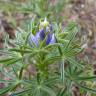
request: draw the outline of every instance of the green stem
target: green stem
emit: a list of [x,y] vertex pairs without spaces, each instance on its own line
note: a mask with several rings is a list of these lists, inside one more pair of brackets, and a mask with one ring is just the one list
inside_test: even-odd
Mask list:
[[61,77],[62,83],[64,83],[65,75],[64,68],[65,70],[64,65],[64,60],[61,60],[60,64],[61,64],[60,70],[61,72]]
[[38,63],[38,67],[37,78],[37,82],[40,84],[41,81],[48,78],[48,65],[43,62],[45,58],[45,56],[42,52],[42,54],[39,54],[38,58],[39,56],[38,61],[39,59]]

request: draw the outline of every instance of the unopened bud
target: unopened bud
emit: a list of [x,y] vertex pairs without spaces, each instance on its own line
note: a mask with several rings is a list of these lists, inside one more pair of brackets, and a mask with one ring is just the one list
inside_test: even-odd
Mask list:
[[47,18],[45,18],[43,22],[40,23],[40,26],[45,27],[47,27],[49,25],[49,21],[48,23]]

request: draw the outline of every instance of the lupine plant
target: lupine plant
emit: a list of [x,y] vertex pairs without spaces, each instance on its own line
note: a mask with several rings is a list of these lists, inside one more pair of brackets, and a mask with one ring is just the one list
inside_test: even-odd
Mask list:
[[[55,22],[48,22],[46,18],[44,20],[40,20],[40,22],[35,22],[35,20],[32,21],[30,25],[31,26],[29,31],[27,32],[19,28],[19,29],[16,34],[16,38],[12,42],[14,46],[10,47],[9,46],[5,46],[5,48],[0,50],[1,57],[0,58],[0,64],[1,62],[0,69],[1,74],[2,72],[3,78],[0,78],[0,83],[4,84],[2,89],[0,89],[0,96],[5,96],[5,94],[9,96],[80,96],[81,93],[82,94],[87,94],[96,93],[96,90],[91,87],[88,86],[88,81],[93,82],[96,78],[96,76],[94,76],[89,72],[90,73],[84,72],[88,69],[87,68],[81,61],[76,59],[76,56],[83,51],[83,50],[78,42],[78,39],[75,38],[78,31],[78,27],[76,23],[72,22],[65,28],[63,28],[62,24],[58,24]],[[75,86],[78,90],[76,92],[74,89]],[[77,94],[79,94],[79,95],[75,95]],[[79,93],[78,92],[79,89]]]

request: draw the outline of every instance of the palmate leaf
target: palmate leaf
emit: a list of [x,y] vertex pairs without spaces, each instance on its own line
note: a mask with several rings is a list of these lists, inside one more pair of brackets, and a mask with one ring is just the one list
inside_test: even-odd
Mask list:
[[62,89],[60,89],[57,95],[58,96],[64,96],[66,93],[66,89],[64,88]]
[[53,86],[60,81],[59,78],[59,76],[52,76],[52,77],[47,79],[47,80],[44,81],[44,84],[49,86],[52,85],[50,86],[54,85]]
[[[23,88],[22,91],[17,91],[17,92],[16,91],[15,92],[11,94],[11,96],[56,96],[56,93],[54,92],[53,88],[51,88],[52,87],[52,85],[54,85],[53,83],[55,83],[56,84],[56,82],[54,82],[57,79],[57,77],[55,78],[50,79],[48,83],[47,80],[45,82],[42,82],[41,84],[38,84],[36,80],[25,80],[21,83],[27,87],[25,87],[25,90]],[[51,86],[51,87],[48,86]],[[51,85],[51,84],[53,84]],[[55,80],[54,79],[55,79]]]
[[76,82],[77,85],[84,90],[92,93],[96,94],[96,89],[88,88],[88,87],[83,85]]
[[68,34],[65,38],[65,40],[69,40],[69,42],[64,44],[64,50],[66,50],[70,45],[73,41],[78,31],[78,29],[76,25],[77,24],[73,22],[72,21],[66,29],[65,32],[68,32]]
[[[39,86],[35,86],[35,88],[31,88],[24,90],[20,92],[12,93],[11,96],[24,96],[26,93],[27,96],[42,96],[43,93],[43,95],[46,94],[46,96],[56,96],[55,92],[50,88],[46,86],[42,85],[41,86],[37,85]],[[28,95],[28,94],[29,94],[30,95]]]
[[68,48],[67,51],[66,49],[64,53],[66,57],[72,57],[77,55],[83,51],[83,49],[81,48],[73,48],[75,49]]
[[11,90],[14,86],[15,85],[10,85],[10,86],[0,89],[0,96],[4,95],[5,94]]
[[68,26],[64,31],[64,32],[68,32],[68,34],[65,38],[68,40],[70,40],[70,37],[72,39],[73,38],[74,40],[74,36],[77,34],[78,30],[77,26],[75,22],[70,22]]
[[50,88],[46,86],[43,85],[41,88],[41,90],[49,94],[49,96],[56,96],[55,92]]
[[71,78],[76,81],[91,81],[96,80],[96,76],[84,76],[83,71],[80,69],[76,67],[74,68],[76,69],[72,69],[75,67],[70,64],[69,69],[68,67],[68,72],[65,72],[68,74],[65,76],[69,76],[69,78]]
[[70,65],[71,63],[73,67],[73,65],[76,66],[78,68],[82,68],[80,69],[84,68],[84,66],[77,62],[74,58],[69,57],[65,58],[68,59],[66,60],[70,62]]

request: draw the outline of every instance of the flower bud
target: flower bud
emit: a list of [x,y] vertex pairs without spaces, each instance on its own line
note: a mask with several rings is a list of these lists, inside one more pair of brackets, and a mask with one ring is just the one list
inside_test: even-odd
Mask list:
[[50,24],[49,23],[46,18],[45,18],[43,22],[40,22],[40,26],[45,28],[46,27]]

